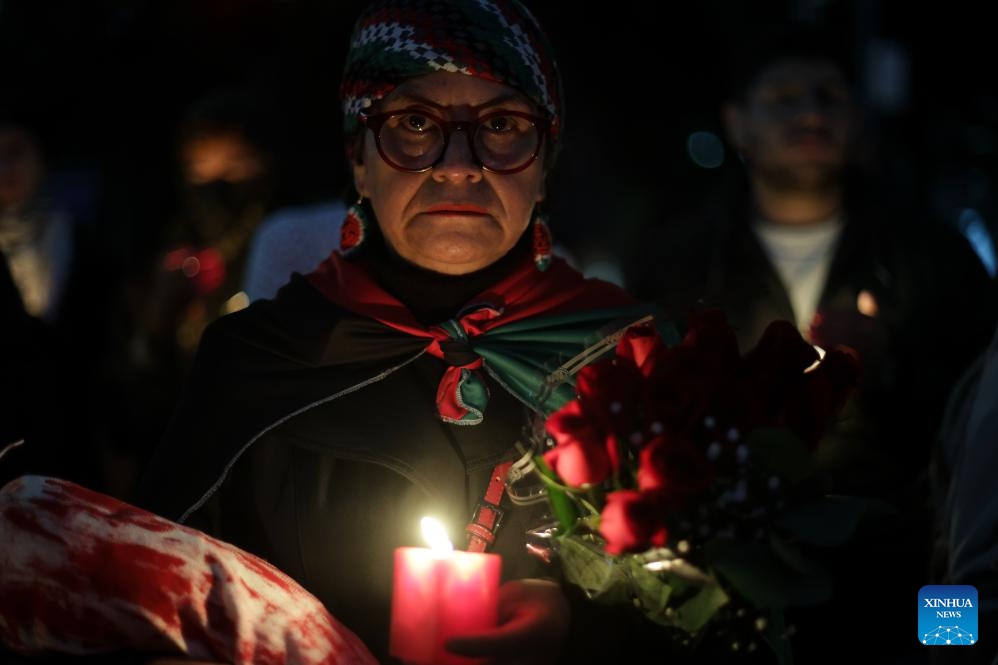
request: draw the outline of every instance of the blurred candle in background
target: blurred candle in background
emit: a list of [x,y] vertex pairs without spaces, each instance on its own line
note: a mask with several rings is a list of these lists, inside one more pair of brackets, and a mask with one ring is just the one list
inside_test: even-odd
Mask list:
[[430,548],[402,547],[395,550],[390,642],[389,649],[392,656],[408,663],[443,665],[463,665],[481,661],[449,653],[444,648],[445,641],[450,637],[489,629],[497,625],[498,593],[501,571],[501,557],[496,554],[455,551],[441,524],[434,519],[424,517],[420,525]]

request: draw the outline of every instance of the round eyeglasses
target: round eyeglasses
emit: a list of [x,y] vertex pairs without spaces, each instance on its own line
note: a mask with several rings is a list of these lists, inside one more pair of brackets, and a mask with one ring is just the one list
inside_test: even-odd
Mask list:
[[464,130],[474,162],[482,168],[496,174],[513,174],[525,169],[538,157],[545,136],[550,132],[551,124],[548,119],[517,111],[498,111],[484,115],[472,121],[449,121],[421,110],[404,109],[369,115],[361,113],[361,122],[374,133],[377,150],[386,163],[401,171],[416,173],[430,170],[442,161],[454,132]]

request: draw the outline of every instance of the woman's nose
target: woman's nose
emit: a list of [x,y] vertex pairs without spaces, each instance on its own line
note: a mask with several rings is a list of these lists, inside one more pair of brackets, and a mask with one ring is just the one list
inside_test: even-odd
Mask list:
[[433,177],[441,182],[448,181],[456,182],[477,181],[482,178],[482,167],[477,162],[471,148],[470,141],[470,136],[467,129],[462,128],[453,132],[450,136],[448,143],[440,160],[433,168]]

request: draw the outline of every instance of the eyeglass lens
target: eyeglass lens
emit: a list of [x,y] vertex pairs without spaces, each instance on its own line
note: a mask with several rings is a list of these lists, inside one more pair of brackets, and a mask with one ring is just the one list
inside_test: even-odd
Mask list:
[[[441,158],[449,137],[457,128],[457,123],[446,123],[425,114],[409,111],[391,115],[382,125],[379,137],[382,149],[389,160],[406,169],[419,170],[431,167]],[[491,114],[463,128],[471,133],[471,146],[473,154],[485,168],[500,171],[514,169],[530,161],[537,150],[540,139],[540,132],[537,126],[527,118],[515,115]]]

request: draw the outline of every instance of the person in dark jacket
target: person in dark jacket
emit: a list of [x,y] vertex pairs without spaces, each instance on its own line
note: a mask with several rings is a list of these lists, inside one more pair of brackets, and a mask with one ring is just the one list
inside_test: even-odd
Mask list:
[[975,649],[968,654],[948,649],[932,649],[931,665],[950,665],[958,662],[973,665],[991,665],[998,660],[998,649],[985,636],[998,632],[998,549],[998,495],[994,491],[994,474],[998,464],[998,346],[998,328],[991,344],[970,366],[956,385],[948,401],[932,460],[933,504],[935,511],[935,577],[929,582],[933,585],[968,585],[976,588],[978,602],[976,606],[977,634]]
[[[833,562],[840,574],[836,597],[846,606],[873,588],[884,600],[877,641],[886,663],[916,648],[912,602],[929,577],[928,465],[931,445],[949,391],[963,370],[987,344],[995,323],[995,288],[969,244],[953,228],[921,218],[877,192],[861,151],[861,114],[841,36],[835,41],[817,31],[789,29],[760,32],[736,58],[731,92],[722,117],[730,141],[744,165],[719,194],[689,218],[663,225],[642,238],[640,258],[627,284],[639,298],[658,301],[666,312],[680,320],[686,312],[706,307],[723,308],[738,331],[741,349],[753,348],[770,320],[794,321],[806,338],[818,347],[850,346],[864,367],[861,388],[821,445],[815,479],[829,493],[851,493],[882,498],[894,511],[853,548],[856,553]],[[803,662],[850,643],[842,636],[861,619],[834,604],[820,620],[805,622],[824,633],[801,631],[797,649]]]
[[0,462],[0,485],[24,472],[23,465],[17,459],[21,454],[17,450],[32,433],[34,411],[29,411],[30,400],[24,400],[25,384],[31,375],[31,364],[37,357],[34,341],[36,334],[31,317],[25,309],[16,285],[9,271],[6,259],[0,255],[0,310],[5,325],[0,326],[0,347],[6,350],[7,356],[4,361],[4,370],[0,379],[0,401],[3,405],[0,415],[0,460],[7,456],[6,461]]
[[5,257],[0,255],[0,347],[4,354],[0,374],[0,487],[15,478],[28,473],[57,475],[80,482],[94,482],[97,475],[92,452],[81,444],[81,438],[73,436],[72,420],[64,417],[53,418],[53,413],[64,413],[67,404],[56,389],[66,377],[58,361],[63,357],[55,336],[45,322],[31,315],[25,307]]
[[391,0],[373,3],[357,20],[341,87],[348,147],[358,199],[344,221],[340,248],[312,274],[295,276],[276,296],[211,323],[201,341],[184,397],[140,487],[138,504],[264,557],[310,590],[383,661],[387,663],[393,551],[401,545],[424,545],[417,529],[424,514],[441,518],[456,546],[485,547],[502,554],[501,626],[491,633],[451,645],[465,655],[520,658],[517,662],[550,662],[562,649],[569,623],[567,603],[549,568],[526,552],[526,530],[538,524],[543,506],[514,506],[504,494],[498,524],[483,524],[485,494],[494,479],[501,479],[539,417],[573,396],[568,383],[546,390],[546,377],[605,335],[635,322],[649,311],[617,286],[586,278],[551,253],[551,241],[538,208],[562,130],[563,108],[559,75],[547,41],[531,14],[515,0],[431,3]]

